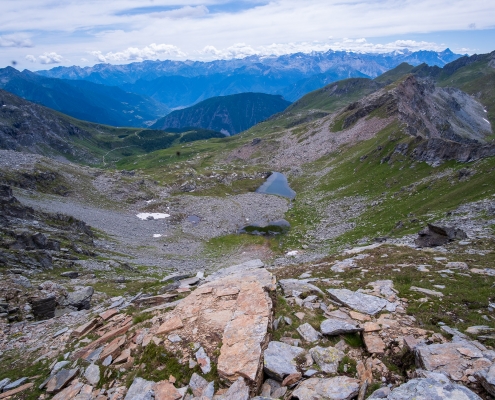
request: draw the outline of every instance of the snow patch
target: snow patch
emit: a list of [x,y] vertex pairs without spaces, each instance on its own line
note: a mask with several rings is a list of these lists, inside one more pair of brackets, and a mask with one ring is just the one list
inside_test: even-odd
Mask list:
[[139,219],[143,220],[152,219],[162,219],[170,217],[170,215],[169,214],[161,213],[140,213],[136,215]]
[[490,123],[490,121],[486,120],[488,119],[483,118],[484,122],[485,120],[489,125]]
[[286,253],[286,256],[290,257],[294,257],[298,255],[299,253],[299,251],[295,250],[294,251],[290,251]]
[[160,234],[153,234],[154,239],[155,238],[159,238],[163,236]]

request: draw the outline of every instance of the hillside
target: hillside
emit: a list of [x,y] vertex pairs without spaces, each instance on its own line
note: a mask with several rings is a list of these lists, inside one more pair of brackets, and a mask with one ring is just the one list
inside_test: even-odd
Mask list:
[[69,160],[86,164],[105,164],[122,157],[137,154],[141,154],[169,147],[176,143],[182,143],[216,137],[225,137],[221,133],[202,129],[192,128],[166,132],[157,130],[130,128],[119,128],[78,120],[45,107],[27,101],[4,90],[0,90],[0,149],[14,150],[49,156],[57,158],[61,157]]
[[285,109],[290,105],[290,102],[286,101],[280,96],[269,95],[261,93],[243,93],[235,95],[215,97],[201,102],[191,107],[174,111],[155,123],[151,128],[158,129],[194,127],[224,132],[227,135],[234,135],[247,129]]
[[165,105],[144,96],[126,92],[118,87],[107,86],[86,81],[65,80],[42,77],[27,70],[20,72],[11,67],[0,69],[0,88],[10,92],[25,99],[48,107],[76,118],[106,125],[144,127],[150,124],[160,117],[168,113],[169,109]]

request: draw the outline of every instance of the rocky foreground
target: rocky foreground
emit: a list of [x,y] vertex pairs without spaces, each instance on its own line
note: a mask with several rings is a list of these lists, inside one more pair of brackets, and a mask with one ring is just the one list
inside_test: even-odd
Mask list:
[[[277,279],[259,259],[222,269],[209,276],[174,275],[165,277],[162,295],[121,296],[99,300],[88,287],[74,291],[88,303],[71,305],[72,312],[37,322],[0,323],[0,348],[3,355],[14,352],[27,358],[29,354],[40,355],[31,363],[43,366],[45,375],[8,377],[0,382],[0,399],[32,392],[41,399],[159,399],[163,400],[196,399],[312,399],[480,399],[495,395],[495,351],[456,329],[440,324],[443,334],[419,328],[413,316],[407,314],[408,300],[400,297],[391,279],[370,282],[366,289],[354,291],[343,286],[341,281],[313,277],[310,270],[297,279]],[[1,280],[21,293],[29,279],[11,273]],[[47,298],[60,296],[58,284],[43,282],[38,285]],[[474,326],[466,332],[486,339],[494,330],[486,326]],[[413,286],[412,290],[431,298],[444,296],[441,292]],[[408,380],[389,364],[392,357],[400,359]],[[347,269],[352,262],[344,260],[334,265],[334,269]],[[367,248],[356,249],[360,254],[348,260],[363,259]],[[0,299],[0,305],[9,314],[11,310],[5,299]],[[466,268],[462,263],[450,263],[449,269]],[[74,275],[72,281],[82,281]]]

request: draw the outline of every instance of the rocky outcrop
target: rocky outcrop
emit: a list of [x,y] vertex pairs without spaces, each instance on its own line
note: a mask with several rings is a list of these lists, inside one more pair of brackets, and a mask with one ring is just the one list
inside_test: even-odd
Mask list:
[[418,237],[415,241],[415,244],[419,247],[432,247],[441,246],[446,244],[454,240],[460,240],[467,239],[466,233],[462,230],[458,228],[454,227],[439,226],[437,225],[429,224],[426,228],[422,230],[418,233]]

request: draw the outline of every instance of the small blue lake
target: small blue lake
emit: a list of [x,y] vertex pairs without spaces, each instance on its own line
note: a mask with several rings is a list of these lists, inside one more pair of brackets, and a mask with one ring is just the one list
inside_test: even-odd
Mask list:
[[281,173],[277,172],[273,172],[267,179],[256,191],[258,193],[277,195],[291,199],[291,200],[295,198],[296,192],[290,188],[286,176]]

